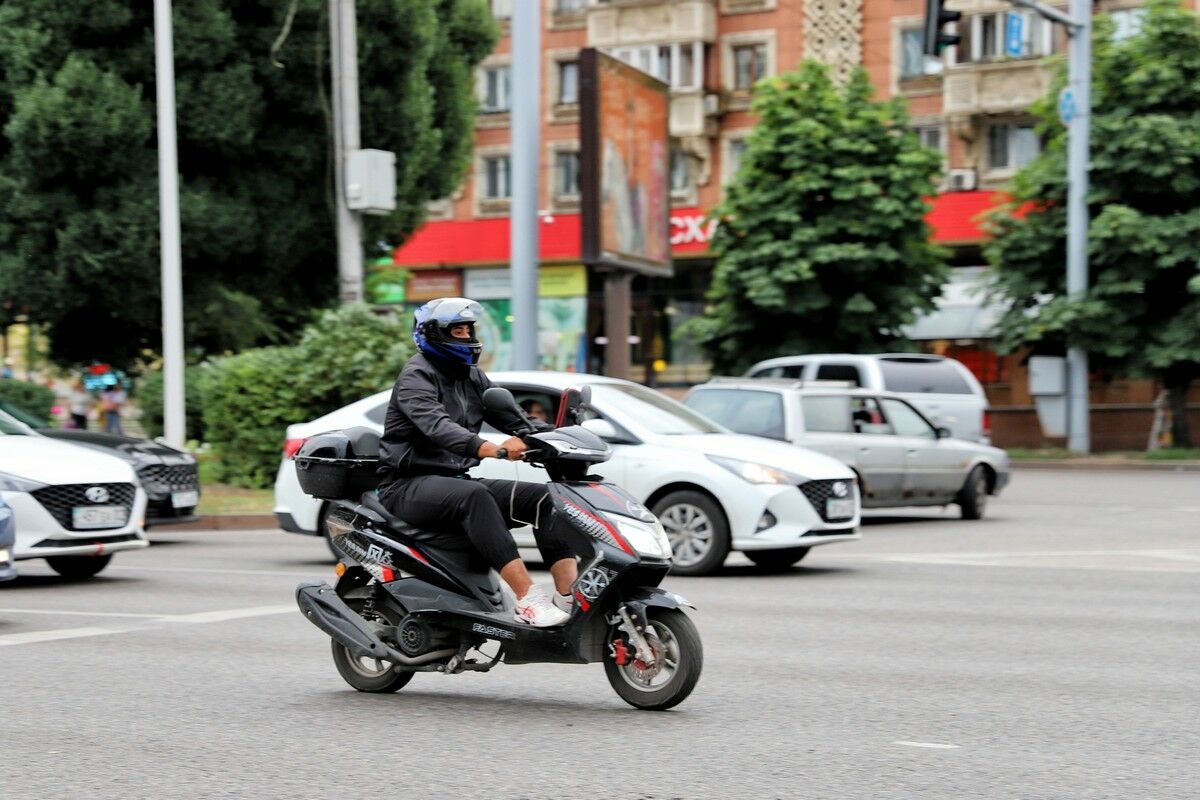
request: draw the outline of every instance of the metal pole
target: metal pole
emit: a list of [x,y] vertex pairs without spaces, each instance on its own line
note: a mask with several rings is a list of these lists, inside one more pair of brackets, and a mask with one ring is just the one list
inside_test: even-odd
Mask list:
[[330,60],[333,101],[334,153],[336,190],[336,225],[339,277],[339,298],[344,305],[363,300],[363,258],[361,226],[361,216],[348,208],[346,196],[346,164],[349,154],[360,149],[356,19],[354,0],[329,0],[330,42]]
[[540,70],[540,1],[527,0],[512,4],[512,137],[511,161],[512,193],[510,216],[512,294],[513,306],[513,368],[518,369],[537,369],[538,363],[538,216],[540,131],[539,126]]
[[172,11],[170,0],[155,0],[154,13],[158,155],[159,159],[161,298],[162,312],[164,403],[164,437],[169,445],[182,449],[185,442],[185,406],[180,228],[178,198],[178,178],[173,53]]
[[[1088,213],[1090,116],[1091,56],[1091,0],[1070,0],[1070,14],[1076,24],[1069,29],[1068,80],[1075,109],[1068,127],[1067,265],[1067,294],[1070,299],[1081,299],[1088,289]],[[1083,348],[1075,346],[1068,349],[1068,448],[1074,452],[1087,454],[1090,450],[1089,398],[1088,389],[1088,355]]]

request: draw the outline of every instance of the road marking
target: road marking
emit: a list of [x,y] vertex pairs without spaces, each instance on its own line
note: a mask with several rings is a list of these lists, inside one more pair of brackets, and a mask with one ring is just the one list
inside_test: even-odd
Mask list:
[[95,627],[37,631],[0,635],[0,647],[4,646],[24,644],[107,635],[126,632],[126,629]]
[[[0,635],[0,646],[6,646],[125,633],[178,623],[189,624],[201,624],[297,612],[295,604],[276,605],[223,610],[174,615],[142,615],[115,613],[108,616],[133,617],[150,620],[147,624],[125,627],[89,627],[36,631]],[[0,609],[6,613],[54,614],[59,613],[104,615],[103,612],[57,612],[45,610],[11,609]]]
[[311,570],[303,572],[264,570],[241,570],[215,567],[211,568],[190,568],[154,567],[131,565],[112,565],[107,568],[107,572],[118,571],[130,571],[176,573],[264,576],[274,576],[311,578],[315,575],[332,573],[332,567],[322,570]]
[[80,611],[68,610],[9,608],[0,608],[0,614],[36,614],[56,616],[93,616],[144,619],[156,619],[163,618],[163,614],[113,612]]
[[204,612],[182,615],[171,615],[162,617],[164,622],[192,624],[218,622],[238,619],[298,612],[298,606],[291,604]]
[[905,746],[925,748],[936,749],[960,749],[959,745],[939,743],[908,741],[895,741],[893,744]]

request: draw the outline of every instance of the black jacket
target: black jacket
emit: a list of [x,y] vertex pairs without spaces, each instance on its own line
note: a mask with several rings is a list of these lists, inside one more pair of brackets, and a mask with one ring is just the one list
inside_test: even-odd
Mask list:
[[430,474],[459,475],[480,463],[477,453],[484,440],[478,434],[484,421],[501,431],[508,432],[531,425],[538,430],[552,430],[554,426],[514,413],[485,411],[482,399],[483,392],[494,385],[480,368],[445,363],[429,358],[419,352],[408,361],[395,382],[385,418],[384,432],[380,446],[380,475],[384,483],[401,478]]

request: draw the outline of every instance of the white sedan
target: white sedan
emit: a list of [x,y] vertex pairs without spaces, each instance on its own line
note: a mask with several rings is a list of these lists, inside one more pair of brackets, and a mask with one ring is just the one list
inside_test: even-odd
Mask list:
[[90,449],[27,433],[23,428],[0,421],[0,496],[11,509],[15,525],[14,561],[42,558],[59,574],[72,579],[91,578],[107,566],[114,552],[148,547],[144,531],[146,496],[127,461]]
[[[733,433],[662,394],[639,384],[601,376],[547,372],[496,372],[489,375],[493,382],[512,391],[518,402],[536,400],[555,414],[562,389],[586,384],[592,387],[593,418],[582,423],[613,446],[612,460],[596,466],[594,470],[628,490],[660,518],[672,543],[675,574],[702,575],[719,568],[731,550],[741,551],[762,567],[781,568],[798,562],[814,546],[859,538],[859,495],[854,474],[838,460],[801,448]],[[275,515],[283,530],[323,536],[327,503],[302,493],[291,457],[308,437],[321,432],[361,425],[382,431],[390,389],[351,404],[312,421],[289,426],[275,486]],[[479,477],[545,481],[545,472],[528,464],[487,459],[471,473]],[[532,533],[526,528],[513,532],[519,547],[533,547]],[[501,442],[507,435],[486,427],[480,435]]]

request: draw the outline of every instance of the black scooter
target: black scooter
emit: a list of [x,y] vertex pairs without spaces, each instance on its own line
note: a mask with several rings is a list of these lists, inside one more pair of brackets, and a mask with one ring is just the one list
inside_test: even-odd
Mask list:
[[[612,452],[604,440],[577,424],[590,401],[590,387],[564,391],[559,418],[576,424],[541,433],[530,430],[518,433],[528,446],[525,460],[547,470],[554,513],[566,517],[578,535],[579,577],[573,587],[574,608],[566,624],[540,629],[515,621],[511,594],[503,591],[496,572],[483,562],[463,535],[417,530],[389,513],[373,490],[379,435],[367,428],[352,428],[311,437],[296,455],[297,474],[306,494],[336,501],[325,518],[331,544],[340,557],[336,585],[313,581],[298,586],[295,599],[306,617],[331,638],[334,665],[349,685],[362,692],[397,692],[418,672],[486,672],[499,663],[603,663],[611,686],[625,701],[638,708],[663,711],[683,701],[692,691],[702,671],[702,645],[694,624],[682,610],[687,600],[657,587],[671,567],[671,548],[660,522],[626,491],[588,472],[590,465],[608,460]],[[482,398],[488,409],[521,412],[506,388],[491,388]]]

